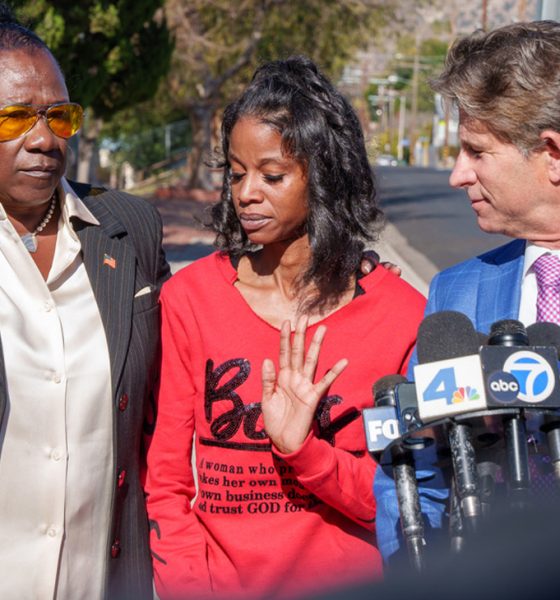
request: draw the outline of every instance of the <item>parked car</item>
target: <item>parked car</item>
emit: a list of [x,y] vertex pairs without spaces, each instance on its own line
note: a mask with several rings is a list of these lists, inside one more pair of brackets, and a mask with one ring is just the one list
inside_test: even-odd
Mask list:
[[398,160],[393,156],[389,154],[382,154],[376,157],[376,165],[381,166],[390,166],[394,167],[399,165]]

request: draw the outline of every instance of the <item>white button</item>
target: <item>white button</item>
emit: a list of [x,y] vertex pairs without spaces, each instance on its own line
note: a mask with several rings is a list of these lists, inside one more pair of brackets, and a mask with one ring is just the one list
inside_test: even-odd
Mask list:
[[48,300],[44,302],[43,307],[46,312],[50,312],[53,308],[53,305],[51,301]]
[[57,449],[54,449],[51,454],[51,458],[55,461],[59,461],[62,457],[62,453]]
[[52,382],[59,383],[61,382],[61,374],[55,371],[45,371],[44,374],[46,379]]
[[55,528],[52,527],[48,529],[47,534],[50,537],[56,537],[57,533]]

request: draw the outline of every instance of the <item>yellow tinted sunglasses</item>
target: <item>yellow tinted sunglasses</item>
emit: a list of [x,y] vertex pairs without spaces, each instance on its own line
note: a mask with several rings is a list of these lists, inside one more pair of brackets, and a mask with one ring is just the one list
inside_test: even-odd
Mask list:
[[35,106],[24,104],[11,105],[0,108],[0,142],[13,140],[29,132],[37,122],[40,117],[44,117],[50,129],[56,136],[66,139],[71,137],[80,129],[83,118],[83,109],[78,103],[65,102],[44,106]]

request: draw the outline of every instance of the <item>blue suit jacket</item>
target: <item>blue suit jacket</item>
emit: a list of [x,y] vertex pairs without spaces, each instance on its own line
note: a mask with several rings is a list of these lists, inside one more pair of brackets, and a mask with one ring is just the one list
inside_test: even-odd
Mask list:
[[436,275],[431,283],[426,314],[446,310],[462,312],[469,317],[478,331],[488,333],[493,322],[502,319],[518,319],[525,246],[525,240],[515,240],[507,244],[459,264]]
[[[525,240],[515,240],[507,244],[450,268],[435,276],[430,286],[426,315],[445,310],[451,310],[463,313],[471,319],[477,331],[488,333],[492,324],[501,319],[518,319],[525,246]],[[378,467],[375,478],[374,491],[377,503],[377,534],[380,551],[386,561],[403,550],[396,493],[393,480]],[[432,479],[433,472],[428,473],[430,481],[423,483],[422,478],[425,474],[422,470],[417,472],[422,512],[429,530],[440,529],[448,495],[447,486],[439,474]],[[415,352],[409,366],[409,379],[412,379],[412,370],[417,361]]]

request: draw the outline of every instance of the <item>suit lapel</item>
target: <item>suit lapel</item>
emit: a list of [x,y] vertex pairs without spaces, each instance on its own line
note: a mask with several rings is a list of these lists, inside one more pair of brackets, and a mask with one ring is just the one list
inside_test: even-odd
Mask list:
[[136,257],[133,248],[119,237],[126,233],[122,225],[104,206],[102,196],[86,197],[84,201],[93,214],[101,222],[100,226],[86,224],[80,221],[75,223],[75,228],[81,243],[84,265],[88,274],[99,309],[106,335],[111,364],[112,392],[114,398],[127,353],[131,329]]
[[0,340],[0,425],[4,419],[4,415],[6,407],[7,399],[7,383],[3,353],[1,339]]
[[489,264],[481,275],[480,281],[477,289],[478,293],[476,322],[480,331],[488,332],[493,323],[502,319],[518,319],[519,311],[524,258],[525,241],[516,239],[513,243],[507,245],[502,252],[494,257],[493,264]]

